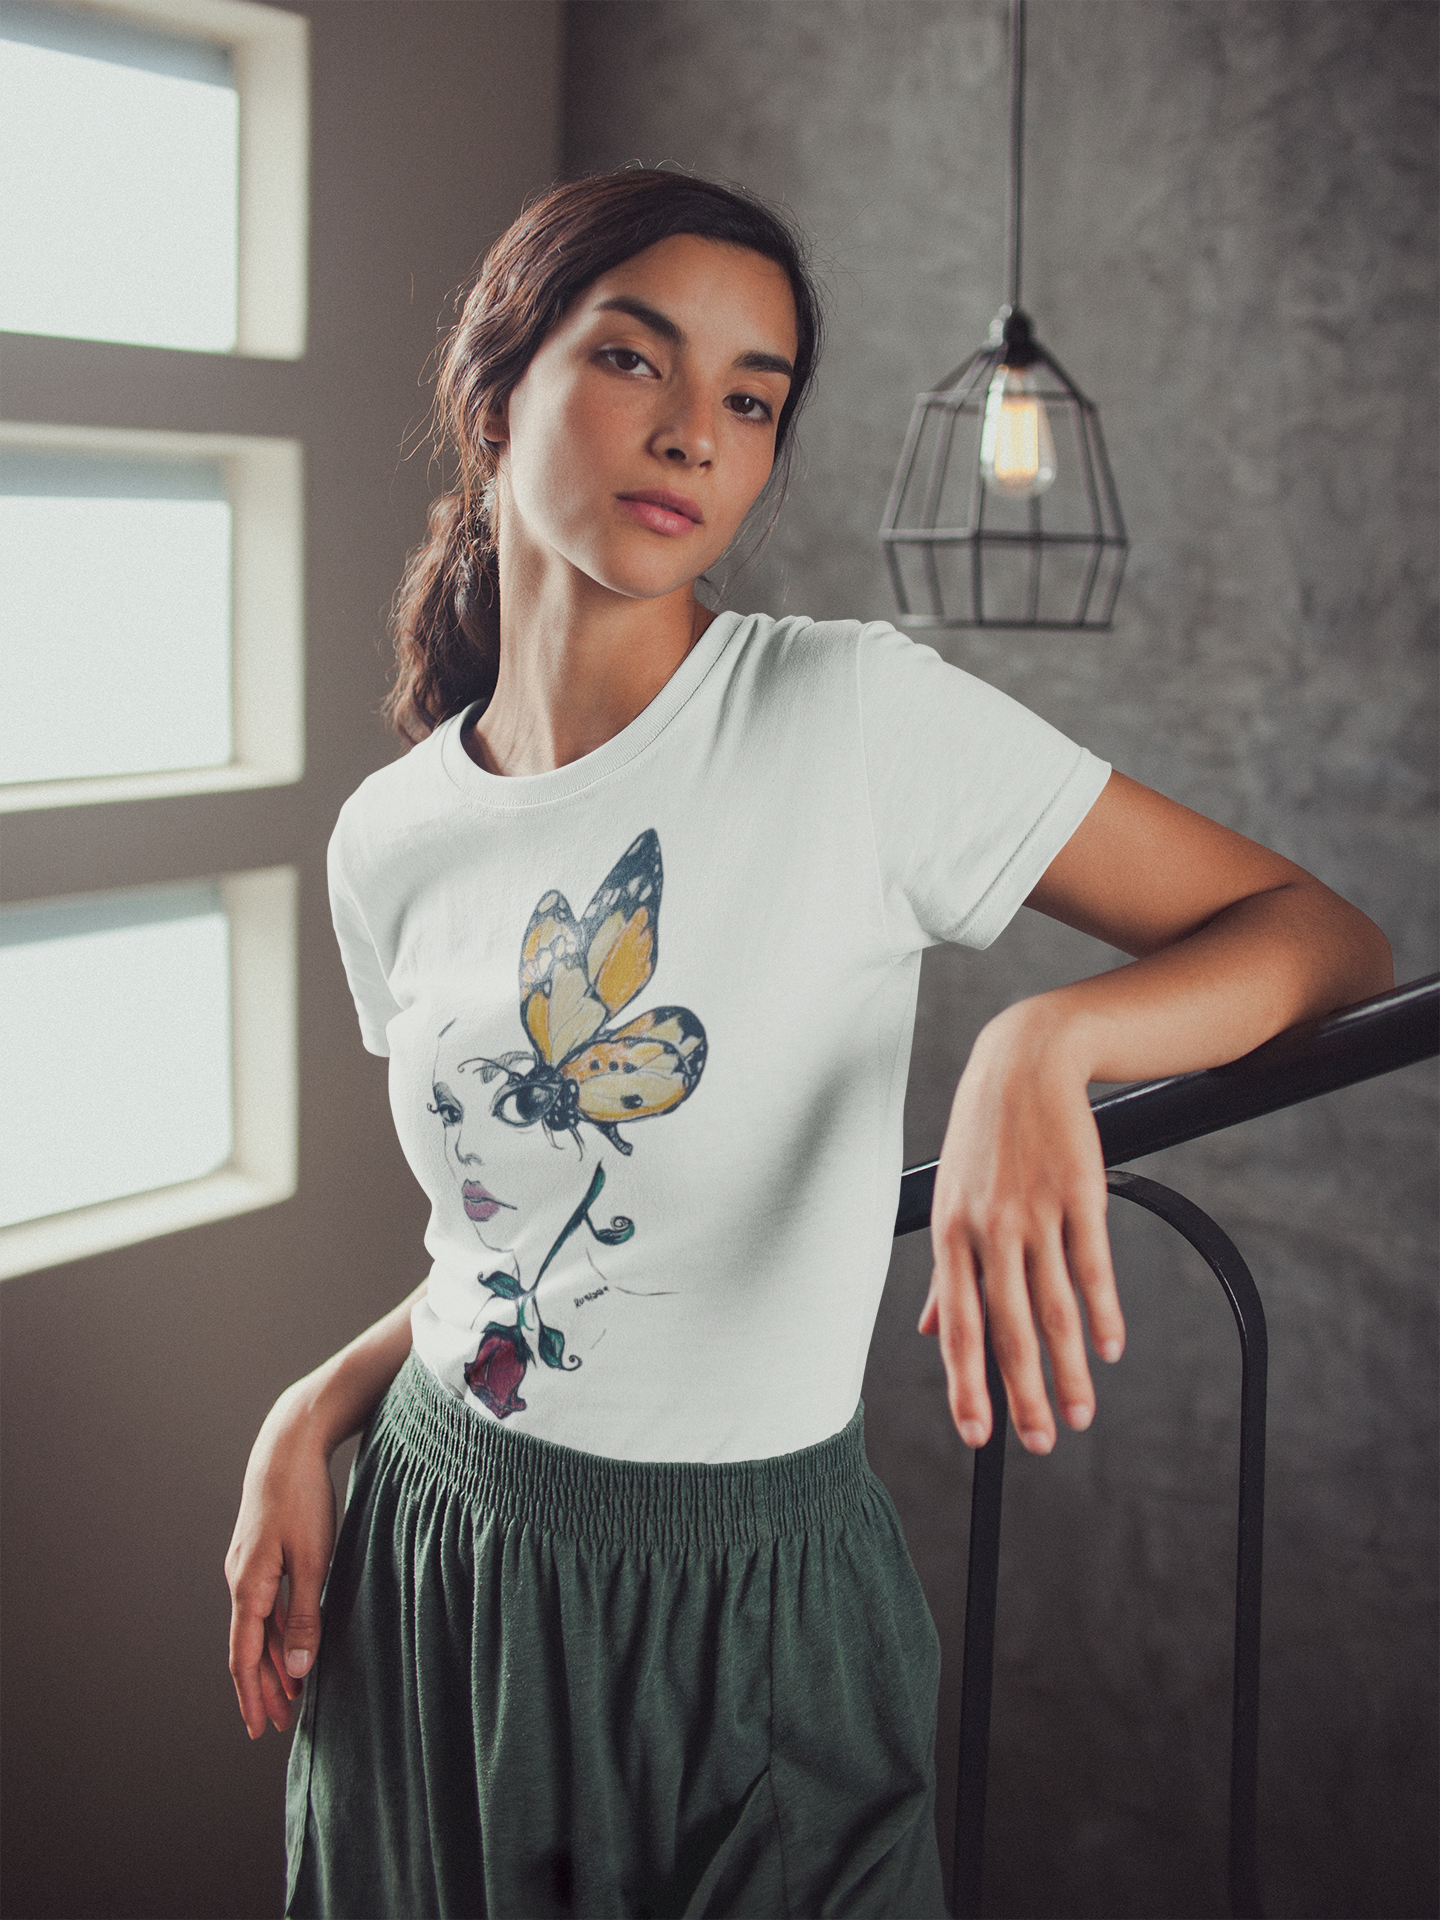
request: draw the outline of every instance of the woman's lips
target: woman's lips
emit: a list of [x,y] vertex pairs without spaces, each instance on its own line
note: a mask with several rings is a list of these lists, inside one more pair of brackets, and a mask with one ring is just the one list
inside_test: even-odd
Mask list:
[[467,1181],[462,1184],[462,1200],[466,1214],[473,1221],[488,1221],[503,1207],[508,1205],[492,1195],[479,1182]]
[[648,490],[617,496],[620,503],[632,517],[651,530],[669,536],[685,535],[703,523],[703,515],[698,503],[686,496],[666,490]]

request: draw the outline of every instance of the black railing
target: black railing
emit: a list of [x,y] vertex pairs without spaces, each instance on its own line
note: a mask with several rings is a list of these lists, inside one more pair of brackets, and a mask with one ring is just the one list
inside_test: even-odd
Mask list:
[[[1440,1054],[1440,975],[1433,975],[1279,1035],[1240,1060],[1215,1068],[1123,1088],[1092,1103],[1107,1168]],[[1259,1673],[1267,1341],[1263,1304],[1244,1260],[1217,1224],[1185,1198],[1157,1182],[1126,1172],[1110,1171],[1108,1189],[1165,1219],[1200,1252],[1224,1287],[1238,1326],[1242,1353],[1241,1418],[1228,1876],[1232,1915],[1256,1920],[1261,1911],[1256,1853]],[[986,1789],[1006,1420],[1003,1383],[987,1338],[987,1382],[995,1414],[991,1438],[976,1456],[972,1494],[959,1745],[953,1908],[960,1920],[977,1920],[981,1903]],[[895,1229],[897,1237],[929,1225],[936,1162],[904,1172]]]

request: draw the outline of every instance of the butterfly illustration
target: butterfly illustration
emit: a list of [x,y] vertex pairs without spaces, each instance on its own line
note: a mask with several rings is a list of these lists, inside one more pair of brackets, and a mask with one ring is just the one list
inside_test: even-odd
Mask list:
[[624,1155],[632,1151],[617,1125],[671,1111],[694,1091],[705,1065],[707,1042],[702,1024],[687,1008],[664,1007],[641,1014],[616,1029],[607,1025],[648,984],[658,962],[658,924],[663,879],[659,836],[650,828],[638,836],[607,875],[578,924],[564,895],[551,889],[534,908],[522,945],[519,976],[521,1020],[534,1049],[534,1064],[525,1074],[516,1074],[493,1108],[497,1118],[517,1127],[541,1121],[550,1133],[575,1132],[581,1120],[595,1127]]

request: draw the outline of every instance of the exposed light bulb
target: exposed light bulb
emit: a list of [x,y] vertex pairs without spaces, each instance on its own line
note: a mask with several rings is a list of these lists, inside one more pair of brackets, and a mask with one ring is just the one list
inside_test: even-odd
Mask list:
[[1056,476],[1055,449],[1046,412],[1030,373],[1022,367],[1002,365],[996,370],[988,389],[982,425],[980,459],[985,483],[1006,496],[1022,498],[1039,496],[1053,484]]

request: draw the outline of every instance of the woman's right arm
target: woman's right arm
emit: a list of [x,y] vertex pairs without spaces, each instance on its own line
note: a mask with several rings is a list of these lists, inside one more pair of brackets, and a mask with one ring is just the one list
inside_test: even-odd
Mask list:
[[[231,1592],[230,1669],[250,1739],[259,1739],[268,1720],[281,1732],[290,1725],[293,1704],[314,1661],[320,1637],[320,1598],[334,1544],[336,1503],[328,1466],[336,1447],[362,1428],[398,1373],[411,1348],[411,1309],[427,1288],[423,1282],[404,1302],[280,1396],[263,1423],[246,1468],[239,1513],[224,1567]],[[288,1577],[288,1601],[281,1593],[281,1577]]]

